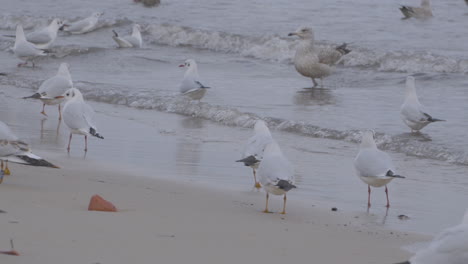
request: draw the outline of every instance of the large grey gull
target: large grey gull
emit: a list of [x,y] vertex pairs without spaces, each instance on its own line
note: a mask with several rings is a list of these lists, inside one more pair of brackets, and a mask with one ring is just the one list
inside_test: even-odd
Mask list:
[[69,67],[67,63],[61,63],[56,75],[46,80],[41,84],[36,93],[30,96],[24,98],[24,99],[31,98],[35,99],[39,99],[43,102],[43,106],[41,114],[48,116],[45,112],[45,105],[58,105],[59,116],[59,120],[61,120],[61,108],[60,103],[64,100],[63,95],[68,89],[73,88],[73,84],[69,70]]
[[29,64],[27,63],[31,60],[33,67],[35,66],[34,61],[35,57],[46,56],[46,53],[42,50],[37,47],[32,43],[27,41],[25,37],[24,32],[22,25],[17,25],[15,42],[13,47],[13,51],[16,56],[20,59],[26,61],[23,63],[19,63],[18,66],[19,67]]
[[133,24],[132,34],[127,36],[120,37],[116,31],[112,30],[114,34],[113,38],[120,48],[129,48],[133,47],[140,48],[142,47],[142,41],[141,32],[140,34],[141,29],[140,25],[136,24],[134,26]]
[[31,32],[26,35],[26,39],[30,42],[36,45],[36,47],[37,47],[41,49],[48,49],[53,43],[56,39],[57,37],[57,33],[59,29],[63,24],[62,20],[55,18],[47,27],[40,29],[41,30]]
[[296,31],[288,34],[288,36],[298,36],[300,39],[294,58],[294,64],[296,69],[301,75],[311,78],[315,88],[318,84],[315,79],[318,78],[323,82],[323,78],[329,76],[332,72],[332,65],[336,64],[342,56],[350,52],[350,50],[346,48],[346,43],[336,48],[332,48],[316,49],[315,44],[314,33],[312,29],[308,27],[301,27]]
[[93,120],[94,114],[94,110],[85,102],[81,93],[77,88],[71,88],[65,92],[64,96],[67,101],[65,104],[63,111],[63,115],[64,121],[70,130],[70,135],[67,150],[70,151],[70,145],[72,138],[72,134],[77,134],[84,135],[85,139],[85,147],[84,151],[87,152],[87,136],[90,135],[101,139],[105,138],[99,134]]
[[374,138],[374,133],[371,129],[367,131],[364,131],[361,141],[360,150],[354,161],[354,167],[357,175],[362,181],[368,185],[368,207],[371,206],[370,200],[371,190],[370,186],[375,187],[380,187],[385,186],[385,190],[387,201],[387,207],[390,207],[387,184],[395,178],[404,178],[403,176],[397,175],[392,161],[389,155],[377,148]]
[[259,166],[258,171],[260,183],[261,183],[263,188],[266,192],[266,203],[264,212],[269,214],[268,206],[269,194],[279,195],[283,195],[283,201],[284,199],[282,214],[286,214],[286,199],[287,201],[286,193],[290,190],[297,187],[294,184],[294,170],[291,163],[286,159],[277,143],[273,141],[265,146],[263,158]]
[[406,85],[405,100],[401,107],[400,113],[402,119],[407,126],[410,127],[412,132],[418,131],[426,126],[431,123],[445,120],[434,118],[430,115],[423,105],[419,102],[415,87],[415,78],[412,76],[408,76],[406,80]]
[[186,67],[187,69],[184,75],[184,77],[179,87],[179,91],[180,91],[182,95],[187,96],[194,100],[201,100],[205,94],[207,89],[211,87],[204,86],[199,79],[198,68],[196,62],[192,59],[188,59],[182,64],[178,67]]
[[[28,144],[18,139],[18,138],[11,130],[6,124],[0,121],[0,158],[1,162],[0,167],[0,178],[4,175],[8,175],[10,174],[7,164],[5,168],[3,163],[4,161],[8,162],[8,161],[21,164],[36,166],[42,166],[47,167],[58,168],[58,167],[38,156],[32,153]],[[0,181],[1,184],[1,178]]]
[[421,19],[429,18],[433,16],[430,0],[421,0],[421,6],[419,7],[415,7],[402,5],[399,10],[403,13],[404,17],[401,19],[407,19],[412,17],[416,18]]
[[397,264],[464,264],[468,263],[468,211],[467,209],[461,224],[445,229],[432,240],[428,246],[416,252],[416,254],[408,261]]
[[238,162],[243,162],[245,166],[251,167],[253,171],[254,180],[255,184],[254,187],[258,189],[262,187],[256,178],[256,171],[263,157],[265,147],[269,143],[273,141],[271,134],[266,124],[263,120],[257,120],[254,127],[254,135],[250,138],[248,140],[244,148],[242,155],[242,159],[235,161]]

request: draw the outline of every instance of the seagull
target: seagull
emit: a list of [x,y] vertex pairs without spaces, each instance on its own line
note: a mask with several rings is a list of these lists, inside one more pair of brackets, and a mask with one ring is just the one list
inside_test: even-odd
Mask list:
[[266,124],[263,120],[259,120],[255,122],[254,131],[254,135],[250,138],[248,140],[246,144],[242,155],[242,159],[235,161],[238,162],[243,162],[245,166],[251,167],[253,171],[255,186],[258,190],[261,186],[259,182],[257,182],[256,175],[256,171],[263,157],[264,150],[267,144],[273,141],[271,134]]
[[140,34],[141,29],[140,25],[136,24],[134,26],[133,24],[132,34],[127,36],[121,37],[120,38],[118,34],[116,31],[112,30],[114,34],[113,38],[120,48],[129,48],[134,47],[141,48],[142,46],[142,41],[141,32]]
[[96,27],[98,20],[103,14],[102,12],[96,12],[91,15],[91,16],[81,20],[74,22],[70,24],[64,24],[61,28],[61,30],[68,32],[72,34],[82,34],[87,33],[93,31]]
[[59,116],[59,120],[63,119],[62,118],[61,111],[61,107],[60,105],[64,99],[63,95],[68,89],[73,88],[73,84],[69,70],[69,67],[67,63],[61,63],[58,71],[56,75],[44,81],[39,88],[36,93],[30,96],[22,98],[25,99],[30,98],[39,99],[43,102],[43,106],[41,114],[48,116],[45,112],[45,105],[58,105]]
[[184,75],[184,78],[182,82],[179,87],[180,92],[184,95],[189,97],[194,100],[201,100],[206,93],[206,89],[211,87],[204,86],[199,80],[198,70],[196,62],[192,59],[188,59],[182,64],[178,67],[188,67]]
[[37,31],[32,32],[27,34],[26,37],[27,41],[28,41],[36,45],[37,48],[42,49],[47,49],[52,45],[55,40],[57,36],[57,33],[59,29],[63,24],[63,22],[59,19],[54,19],[48,26]]
[[71,88],[65,92],[64,96],[66,100],[63,111],[63,116],[65,124],[69,127],[70,131],[69,143],[67,149],[70,153],[70,145],[72,137],[72,134],[77,134],[84,135],[85,139],[85,147],[84,151],[87,152],[87,136],[91,135],[101,139],[105,139],[97,131],[96,127],[93,122],[94,110],[85,102],[81,93],[77,88]]
[[374,140],[374,131],[370,130],[364,131],[361,142],[360,150],[354,161],[354,167],[357,175],[362,181],[368,185],[368,207],[371,206],[370,200],[371,190],[370,186],[375,187],[380,187],[385,186],[385,191],[387,199],[387,203],[386,208],[390,207],[387,184],[395,178],[404,178],[406,177],[395,174],[395,169],[392,160],[388,154],[378,149]]
[[263,157],[258,169],[259,179],[262,186],[266,193],[266,206],[264,212],[269,213],[268,207],[269,193],[276,195],[284,195],[284,201],[282,214],[286,214],[286,193],[290,190],[297,187],[294,184],[294,170],[291,164],[284,156],[276,142],[272,141],[266,145]]
[[400,263],[398,264],[464,264],[468,263],[468,210],[466,210],[462,223],[456,226],[445,229],[432,240],[428,247],[420,250],[408,261]]
[[42,50],[37,47],[32,43],[27,41],[25,37],[22,25],[17,25],[16,32],[16,36],[15,43],[13,49],[14,54],[20,59],[26,61],[23,63],[18,64],[18,68],[19,67],[27,65],[28,61],[32,62],[33,68],[35,65],[33,59],[40,56],[46,56],[46,53]]
[[418,131],[426,126],[431,123],[445,120],[434,118],[429,114],[427,112],[425,108],[419,101],[416,93],[415,84],[415,78],[412,76],[408,76],[406,80],[406,91],[405,100],[401,107],[400,111],[401,117],[404,122],[407,126],[411,128],[412,132]]
[[[19,140],[18,138],[4,122],[0,121],[0,158],[1,162],[0,167],[0,177],[3,178],[3,175],[9,175],[10,173],[7,164],[4,169],[4,161],[8,162],[8,161],[21,164],[36,166],[41,166],[55,168],[59,168],[51,163],[36,155],[32,153],[28,144],[24,142]],[[4,179],[0,179],[0,182]]]
[[421,6],[419,7],[415,7],[402,5],[399,10],[403,13],[404,17],[401,19],[407,19],[412,17],[416,18],[421,19],[429,18],[433,16],[433,13],[432,13],[430,0],[421,0]]
[[288,34],[288,36],[298,36],[300,39],[294,58],[294,64],[297,71],[303,76],[311,78],[315,88],[318,84],[315,79],[318,78],[322,80],[331,74],[332,70],[331,66],[337,63],[342,56],[350,52],[345,43],[334,49],[328,48],[317,50],[314,44],[314,33],[312,29],[308,27],[301,27],[296,31]]

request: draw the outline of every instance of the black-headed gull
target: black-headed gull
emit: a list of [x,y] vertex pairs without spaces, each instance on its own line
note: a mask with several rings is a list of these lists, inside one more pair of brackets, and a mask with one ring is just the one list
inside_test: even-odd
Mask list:
[[415,86],[415,78],[412,76],[408,76],[406,80],[406,85],[405,100],[401,107],[400,111],[401,117],[404,122],[407,126],[411,128],[412,132],[420,130],[429,124],[434,122],[441,121],[445,121],[445,120],[434,118],[429,114],[423,105],[419,102]]
[[103,14],[102,12],[95,12],[89,17],[76,21],[72,23],[66,23],[60,28],[64,31],[68,32],[72,34],[82,34],[90,32],[94,30],[95,29],[99,19]]
[[87,151],[87,136],[90,135],[101,139],[105,138],[99,134],[93,120],[94,110],[85,102],[81,93],[77,88],[71,88],[64,93],[64,95],[66,102],[64,106],[63,113],[63,118],[65,123],[70,130],[70,135],[67,150],[70,151],[70,147],[72,136],[72,134],[77,134],[84,135],[85,139],[85,151]]
[[112,30],[114,34],[113,38],[120,48],[130,48],[132,47],[141,48],[142,46],[141,28],[140,25],[136,24],[134,26],[133,24],[132,34],[127,36],[119,37],[118,33],[116,31]]
[[421,0],[421,5],[420,7],[416,7],[401,5],[400,10],[404,16],[402,19],[407,19],[412,17],[415,18],[422,19],[429,18],[433,16],[430,0]]
[[37,57],[44,56],[46,56],[46,53],[42,50],[37,47],[32,43],[27,41],[25,37],[24,32],[22,25],[17,25],[16,30],[16,34],[15,43],[13,47],[13,51],[16,56],[22,60],[26,61],[23,63],[18,64],[18,68],[19,67],[26,65],[30,61],[32,62],[33,68],[35,65],[33,60]]
[[286,193],[290,190],[297,187],[294,184],[294,170],[291,163],[285,157],[276,142],[272,141],[266,145],[264,152],[263,157],[258,169],[259,180],[263,188],[266,192],[266,204],[264,212],[269,214],[268,206],[269,194],[280,195],[284,195],[284,200],[282,214],[286,214],[286,199],[287,201]]
[[11,130],[6,124],[0,121],[0,158],[1,162],[0,167],[0,173],[3,177],[3,174],[8,175],[10,174],[8,166],[4,167],[3,161],[9,162],[8,161],[16,163],[35,166],[39,166],[55,168],[59,168],[51,163],[36,155],[32,153],[28,144],[18,139],[18,138]]
[[318,84],[315,79],[319,78],[323,83],[323,79],[332,73],[331,65],[333,65],[344,55],[350,52],[350,50],[346,48],[346,43],[334,49],[328,48],[317,50],[315,46],[314,31],[308,27],[301,27],[294,32],[288,34],[288,36],[299,36],[300,41],[297,47],[294,59],[294,64],[297,71],[304,76],[312,79],[315,88]]
[[187,69],[184,75],[184,77],[179,87],[179,91],[184,95],[189,97],[194,100],[201,100],[206,93],[206,89],[211,88],[206,86],[201,83],[199,79],[198,68],[196,62],[192,59],[188,59],[182,64],[178,67],[186,67]]
[[28,97],[24,97],[24,99],[30,98],[39,99],[43,102],[43,106],[41,114],[48,116],[45,112],[45,105],[58,105],[59,117],[59,121],[62,118],[61,113],[61,108],[60,103],[64,100],[63,95],[68,89],[73,88],[73,84],[67,63],[61,63],[56,75],[46,80],[41,84],[36,93]]
[[408,261],[400,263],[399,264],[468,264],[468,210],[466,210],[462,223],[456,226],[445,229],[435,237],[427,247],[420,250]]
[[251,167],[253,171],[254,180],[256,188],[261,188],[260,184],[256,178],[256,171],[263,157],[265,147],[269,143],[273,141],[271,134],[266,124],[263,120],[259,120],[255,122],[254,131],[254,135],[250,138],[248,140],[244,148],[242,155],[242,159],[235,161],[238,162],[243,162],[245,166]]
[[360,149],[354,161],[354,167],[357,175],[362,181],[368,185],[368,207],[371,206],[370,200],[371,190],[370,186],[375,187],[380,187],[385,186],[385,190],[387,201],[387,207],[390,207],[387,184],[395,178],[406,178],[396,174],[396,171],[390,156],[377,148],[374,138],[374,131],[368,130],[363,132]]
[[63,22],[59,19],[54,19],[48,26],[37,31],[31,32],[26,35],[26,39],[30,42],[36,45],[37,48],[44,49],[48,49],[53,43],[56,39],[57,37],[57,33],[59,29],[63,24]]

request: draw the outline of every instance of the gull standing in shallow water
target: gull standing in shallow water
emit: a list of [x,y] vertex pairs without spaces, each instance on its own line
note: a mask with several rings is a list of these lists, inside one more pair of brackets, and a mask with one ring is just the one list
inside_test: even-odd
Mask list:
[[256,171],[263,157],[265,146],[273,141],[271,134],[266,124],[263,120],[259,120],[255,122],[254,131],[254,135],[248,140],[246,144],[242,155],[242,159],[235,161],[238,162],[243,162],[245,166],[252,167],[255,184],[255,188],[259,189],[261,187],[260,183],[256,180]]
[[61,30],[68,32],[72,34],[82,34],[90,32],[94,30],[95,29],[99,19],[103,14],[102,12],[96,12],[91,15],[91,16],[81,20],[68,24],[64,24],[61,28]]
[[179,87],[179,91],[184,95],[189,97],[194,100],[201,100],[206,93],[206,89],[210,88],[203,85],[199,80],[198,70],[196,62],[192,59],[188,59],[182,64],[178,67],[186,67],[187,69],[184,75],[183,81],[181,83]]
[[261,183],[263,188],[266,192],[266,204],[264,212],[269,214],[268,206],[269,194],[271,193],[275,195],[284,195],[283,211],[280,214],[286,214],[286,193],[290,190],[297,187],[294,184],[294,170],[291,164],[284,156],[276,142],[272,141],[265,147],[263,158],[259,166],[258,171],[260,183]]
[[400,10],[404,16],[402,19],[407,19],[412,17],[416,18],[421,19],[429,18],[433,16],[430,0],[421,0],[421,5],[420,7],[416,7],[401,5]]
[[318,50],[315,47],[314,33],[312,29],[307,27],[301,27],[296,31],[288,34],[288,36],[298,36],[300,39],[294,58],[294,64],[297,71],[304,76],[312,79],[315,88],[318,84],[315,79],[320,78],[323,87],[323,79],[332,73],[331,65],[336,64],[342,56],[350,52],[350,50],[346,48],[346,43],[334,49],[329,48]]
[[16,56],[22,60],[26,61],[17,65],[19,67],[27,65],[28,61],[31,61],[34,68],[35,65],[33,60],[37,57],[44,56],[46,56],[46,53],[42,50],[38,48],[32,43],[27,41],[25,37],[23,28],[21,25],[17,25],[16,32],[15,45],[14,43],[13,51]]
[[374,138],[374,131],[369,130],[364,132],[362,138],[359,152],[354,161],[354,167],[357,175],[362,181],[368,185],[368,207],[371,206],[370,200],[371,190],[370,186],[375,187],[380,187],[385,186],[385,190],[387,201],[387,208],[390,207],[387,184],[395,178],[406,178],[395,174],[395,169],[392,161],[389,155],[377,148]]
[[434,118],[430,115],[426,111],[424,106],[419,102],[416,92],[415,85],[415,78],[412,76],[408,76],[406,80],[406,87],[405,100],[401,107],[400,111],[401,117],[404,122],[407,126],[411,128],[412,132],[418,131],[426,126],[431,123],[439,121],[445,121],[445,120]]
[[30,42],[36,45],[37,48],[44,49],[48,49],[53,43],[56,39],[59,28],[63,25],[62,21],[58,19],[54,19],[48,26],[37,31],[31,32],[26,35],[26,39]]
[[142,47],[142,41],[141,32],[140,34],[141,29],[140,25],[136,24],[134,26],[133,24],[132,34],[127,36],[121,37],[120,38],[118,34],[116,31],[112,30],[114,34],[113,38],[120,48],[129,48],[133,47],[140,48]]
[[36,155],[32,153],[28,145],[24,142],[19,140],[17,137],[6,124],[0,121],[0,158],[1,162],[0,167],[0,182],[1,184],[3,174],[8,175],[10,174],[7,164],[5,168],[4,167],[3,161],[10,161],[16,163],[35,166],[43,166],[45,167],[60,168],[56,166]]
[[63,115],[65,124],[69,127],[70,131],[69,143],[67,149],[69,153],[70,149],[70,145],[72,137],[72,134],[77,134],[84,135],[85,139],[85,147],[84,151],[87,152],[87,136],[91,135],[101,139],[105,139],[97,131],[96,127],[93,120],[94,110],[85,102],[81,93],[77,88],[71,88],[65,92],[64,96],[67,101],[65,104],[63,111]]
[[408,261],[400,263],[399,264],[468,264],[468,211],[467,209],[461,224],[444,230],[436,236],[426,248],[420,250]]
[[45,112],[45,105],[58,105],[59,117],[60,121],[62,117],[61,112],[61,104],[64,99],[63,95],[68,89],[73,88],[73,84],[67,63],[61,63],[58,71],[56,75],[44,81],[39,88],[36,93],[28,97],[24,97],[24,99],[30,98],[39,99],[43,102],[43,106],[41,114],[48,116]]

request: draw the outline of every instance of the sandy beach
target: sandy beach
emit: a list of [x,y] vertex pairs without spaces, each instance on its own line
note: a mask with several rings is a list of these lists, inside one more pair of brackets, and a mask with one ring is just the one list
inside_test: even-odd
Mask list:
[[[62,169],[40,169],[33,167],[11,165],[12,175],[7,177],[0,187],[0,209],[7,212],[0,214],[0,249],[5,250],[9,249],[9,238],[14,239],[16,250],[22,255],[18,256],[0,255],[1,263],[33,263],[37,264],[74,263],[241,263],[296,263],[304,261],[318,263],[391,263],[404,260],[411,255],[400,247],[422,240],[423,236],[376,228],[363,227],[359,218],[352,214],[302,206],[293,199],[289,202],[287,215],[262,213],[264,193],[250,192],[218,191],[195,184],[145,178],[144,172],[97,164],[88,160],[69,160],[51,157],[51,161],[61,165]],[[115,204],[120,211],[116,213],[94,212],[87,211],[88,200],[93,194],[99,194]],[[281,199],[274,197],[271,204],[274,211],[280,210]]]
[[[239,143],[250,134],[250,130],[229,134],[224,142],[221,135],[229,128],[211,125],[205,121],[170,114],[93,104],[97,112],[97,120],[103,129],[104,140],[90,139],[88,153],[84,157],[82,137],[74,137],[70,155],[65,151],[69,131],[58,123],[56,109],[48,108],[49,118],[41,120],[40,103],[18,99],[29,92],[3,86],[2,119],[9,123],[19,136],[30,142],[35,153],[62,167],[58,170],[9,164],[13,175],[6,177],[0,188],[0,209],[6,212],[0,214],[0,250],[8,250],[10,238],[14,240],[15,248],[21,256],[0,255],[0,263],[42,264],[79,263],[229,263],[275,263],[312,261],[319,263],[392,263],[407,259],[412,253],[405,251],[403,247],[430,238],[426,236],[393,230],[384,224],[378,224],[380,216],[340,208],[333,213],[328,206],[300,195],[302,187],[288,195],[287,215],[263,213],[265,194],[247,187],[251,184],[250,170],[232,162],[238,157]],[[98,194],[115,204],[120,212],[112,213],[86,211],[90,199],[93,194]],[[282,204],[282,197],[271,197],[270,210],[280,212]],[[203,132],[202,127],[220,136],[217,141]],[[393,221],[398,210],[388,215]],[[151,129],[151,123],[157,123],[158,129]]]

